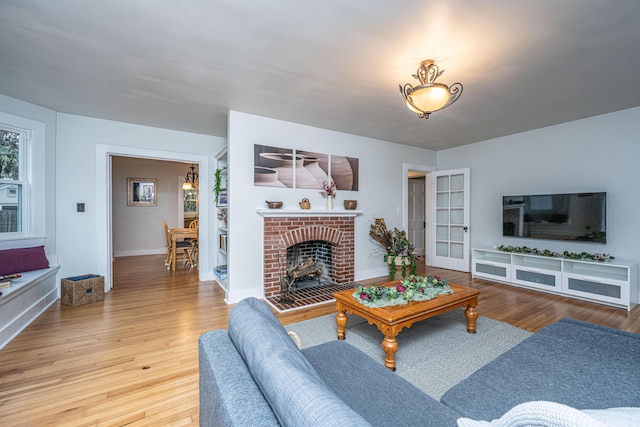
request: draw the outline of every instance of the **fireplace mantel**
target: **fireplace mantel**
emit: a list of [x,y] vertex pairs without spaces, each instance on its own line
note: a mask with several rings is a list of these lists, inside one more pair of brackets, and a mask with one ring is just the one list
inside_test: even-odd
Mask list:
[[257,214],[263,217],[311,217],[309,216],[317,217],[321,216],[344,217],[355,217],[364,213],[363,211],[355,210],[330,210],[322,209],[324,210],[301,209],[256,209]]

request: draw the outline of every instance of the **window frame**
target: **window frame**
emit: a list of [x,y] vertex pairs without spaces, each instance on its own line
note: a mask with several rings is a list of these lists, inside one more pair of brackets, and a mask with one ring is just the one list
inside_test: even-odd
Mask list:
[[22,134],[19,150],[19,180],[13,180],[2,179],[2,182],[16,183],[22,186],[22,217],[21,215],[22,225],[20,232],[0,233],[0,249],[8,244],[12,247],[33,246],[32,240],[37,239],[42,241],[35,244],[44,244],[46,221],[45,154],[45,139],[46,125],[41,122],[0,111],[0,128]]
[[18,179],[0,178],[0,184],[14,184],[19,188],[18,195],[18,209],[21,214],[19,219],[20,231],[12,232],[0,233],[0,238],[4,238],[3,240],[28,236],[28,213],[30,208],[29,203],[29,170],[27,158],[29,158],[30,134],[30,130],[15,127],[4,123],[0,123],[0,129],[10,132],[20,134],[18,149]]

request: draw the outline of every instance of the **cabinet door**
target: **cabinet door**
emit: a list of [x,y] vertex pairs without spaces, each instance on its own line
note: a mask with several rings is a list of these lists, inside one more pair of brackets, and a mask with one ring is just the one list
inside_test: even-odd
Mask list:
[[630,299],[629,286],[628,282],[598,278],[578,274],[568,273],[564,273],[563,278],[562,291],[567,294],[622,306],[629,308]]
[[514,283],[533,288],[557,292],[561,292],[561,273],[556,271],[540,269],[514,265],[512,269],[511,280]]
[[480,277],[492,280],[503,281],[511,281],[510,267],[512,267],[508,264],[499,263],[485,260],[473,260],[473,275],[476,277]]

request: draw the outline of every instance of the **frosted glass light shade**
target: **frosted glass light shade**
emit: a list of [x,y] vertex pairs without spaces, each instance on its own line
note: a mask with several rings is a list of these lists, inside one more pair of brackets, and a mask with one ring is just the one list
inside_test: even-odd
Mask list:
[[411,95],[407,96],[407,104],[408,108],[417,113],[424,112],[431,112],[439,110],[446,106],[449,101],[450,97],[449,89],[446,85],[438,83],[434,83],[432,84],[426,84],[415,87]]
[[399,86],[400,91],[405,99],[407,107],[421,118],[428,119],[431,113],[443,109],[455,102],[462,93],[463,87],[461,83],[455,83],[450,86],[439,83],[435,83],[435,79],[439,77],[444,71],[440,71],[438,67],[434,64],[433,60],[426,60],[421,62],[420,66],[413,77],[419,81],[420,85],[414,87],[409,83]]

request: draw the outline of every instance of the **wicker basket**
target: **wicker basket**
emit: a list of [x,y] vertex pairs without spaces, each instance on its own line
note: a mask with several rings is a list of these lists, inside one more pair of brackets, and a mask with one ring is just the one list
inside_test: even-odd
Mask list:
[[91,274],[86,275],[61,279],[61,303],[73,307],[104,300],[104,277]]

